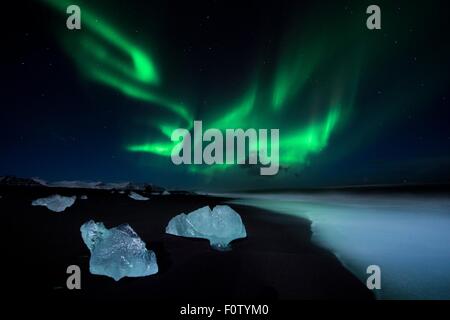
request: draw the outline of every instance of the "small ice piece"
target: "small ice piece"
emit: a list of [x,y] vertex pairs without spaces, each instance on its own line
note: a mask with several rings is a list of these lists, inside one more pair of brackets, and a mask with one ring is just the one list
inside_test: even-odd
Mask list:
[[144,200],[149,200],[149,198],[143,196],[137,193],[132,191],[131,193],[130,191],[129,197],[135,200],[146,201]]
[[161,194],[164,195],[170,195],[170,192],[166,190]]
[[50,210],[56,212],[61,212],[65,210],[67,208],[73,205],[76,199],[76,196],[67,197],[65,196],[57,195],[53,195],[46,198],[41,198],[33,201],[32,204],[34,206],[45,206]]
[[108,230],[103,223],[90,220],[82,225],[80,229],[82,238],[84,242],[91,252],[90,263],[90,271],[92,274],[103,275],[111,277],[117,281],[124,277],[141,277],[156,274],[158,270],[155,252],[146,249],[146,245],[128,224],[123,224]]
[[87,195],[83,195],[79,198],[82,200],[87,200],[88,199]]
[[214,207],[212,211],[208,206],[203,207],[192,212],[187,215],[182,213],[172,218],[169,222],[166,228],[166,233],[179,236],[198,238],[204,238],[209,240],[212,247],[217,250],[226,250],[230,249],[229,243],[235,239],[244,238],[247,236],[245,227],[241,219],[240,215],[227,205],[219,205]]

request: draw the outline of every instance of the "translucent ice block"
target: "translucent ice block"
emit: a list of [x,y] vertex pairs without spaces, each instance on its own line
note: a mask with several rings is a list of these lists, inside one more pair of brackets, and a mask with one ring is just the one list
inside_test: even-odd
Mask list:
[[224,205],[215,206],[212,211],[208,206],[198,209],[186,215],[183,213],[172,218],[169,222],[166,228],[166,233],[179,236],[198,238],[204,238],[209,240],[212,247],[218,250],[225,250],[230,248],[229,243],[233,240],[246,237],[246,230],[239,214],[228,206]]
[[124,277],[139,277],[151,275],[158,272],[158,267],[155,252],[146,249],[146,245],[128,224],[123,224],[114,228],[108,229],[101,223],[96,223],[92,220],[82,225],[80,229],[83,240],[91,252],[90,265],[90,271],[92,274],[105,275],[113,278],[117,281]]

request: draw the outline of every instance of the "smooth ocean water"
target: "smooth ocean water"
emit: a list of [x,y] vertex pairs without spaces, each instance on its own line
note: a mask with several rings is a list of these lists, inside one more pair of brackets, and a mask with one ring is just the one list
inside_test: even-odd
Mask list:
[[442,196],[366,195],[340,193],[324,194],[227,194],[237,199],[230,203],[254,206],[273,211],[279,214],[286,214],[309,219],[312,223],[313,241],[335,253],[342,263],[365,284],[367,279],[366,267],[370,265],[378,265],[381,269],[381,290],[375,290],[378,299],[450,299],[450,198]]

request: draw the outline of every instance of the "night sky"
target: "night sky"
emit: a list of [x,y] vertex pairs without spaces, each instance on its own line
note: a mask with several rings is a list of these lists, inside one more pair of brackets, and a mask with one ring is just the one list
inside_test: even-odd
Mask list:
[[[25,1],[3,11],[3,16],[9,21],[2,61],[2,92],[0,138],[1,147],[0,174],[56,180],[124,181],[147,182],[169,187],[215,190],[231,190],[255,188],[282,188],[384,184],[438,183],[450,181],[450,81],[449,9],[447,1],[313,1],[112,1],[84,1],[42,0]],[[280,170],[277,176],[261,176],[254,166],[223,165],[209,166],[175,166],[170,159],[171,144],[170,135],[174,128],[191,128],[194,120],[202,120],[204,126],[214,128],[280,128]],[[379,4],[382,14],[382,30],[366,29],[366,9],[369,4]],[[70,3],[81,6],[81,30],[71,31],[66,28],[66,8]]]

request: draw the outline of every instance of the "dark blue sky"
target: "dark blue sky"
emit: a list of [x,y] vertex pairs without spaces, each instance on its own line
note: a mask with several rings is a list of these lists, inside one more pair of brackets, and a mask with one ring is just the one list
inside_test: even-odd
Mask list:
[[[231,101],[239,100],[254,84],[258,89],[258,96],[251,116],[267,126],[280,127],[280,135],[326,117],[328,108],[321,102],[339,90],[342,107],[338,124],[319,152],[312,152],[285,166],[277,177],[258,177],[249,169],[233,168],[228,171],[197,172],[173,165],[169,158],[157,154],[129,152],[126,147],[131,143],[165,141],[150,125],[156,123],[178,123],[175,116],[149,102],[136,99],[111,86],[86,76],[76,53],[67,52],[67,34],[58,29],[65,24],[65,15],[44,2],[26,1],[8,9],[12,27],[7,30],[8,47],[4,48],[0,140],[3,152],[0,158],[0,175],[13,175],[51,180],[92,180],[149,182],[171,187],[227,189],[347,185],[448,182],[450,174],[449,75],[448,4],[443,1],[430,1],[419,6],[409,1],[381,1],[383,28],[376,35],[365,30],[365,2],[345,1],[314,3],[283,1],[270,2],[200,1],[189,3],[178,1],[131,1],[126,4],[115,1],[101,1],[85,9],[111,25],[128,39],[150,50],[164,81],[160,90],[164,96],[187,105],[194,119],[219,119]],[[283,66],[292,71],[300,59],[307,59],[299,73],[300,77],[315,65],[300,92],[292,95],[290,103],[271,122],[264,105],[269,99],[272,85]],[[297,79],[288,76],[290,89]],[[90,32],[87,26],[79,32]]]

